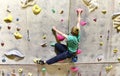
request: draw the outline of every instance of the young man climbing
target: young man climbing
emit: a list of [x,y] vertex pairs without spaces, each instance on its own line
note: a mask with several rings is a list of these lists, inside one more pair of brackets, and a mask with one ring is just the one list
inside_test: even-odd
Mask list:
[[82,9],[77,9],[77,25],[72,27],[71,32],[71,34],[69,35],[67,35],[58,30],[54,25],[52,29],[56,38],[57,39],[56,35],[57,33],[65,37],[67,39],[66,43],[67,41],[67,45],[62,44],[57,40],[57,42],[59,42],[55,44],[55,48],[58,52],[56,56],[46,61],[41,60],[39,59],[35,61],[35,63],[40,64],[49,64],[47,65],[55,63],[59,61],[64,60],[64,59],[73,57],[75,55],[78,48],[78,46],[80,39],[80,23],[81,17]]

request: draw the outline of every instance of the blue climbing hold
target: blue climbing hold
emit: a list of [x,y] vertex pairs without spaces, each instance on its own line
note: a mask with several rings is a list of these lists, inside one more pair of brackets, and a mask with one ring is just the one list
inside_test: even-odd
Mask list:
[[72,62],[77,62],[78,61],[78,57],[77,56],[73,56],[72,58]]

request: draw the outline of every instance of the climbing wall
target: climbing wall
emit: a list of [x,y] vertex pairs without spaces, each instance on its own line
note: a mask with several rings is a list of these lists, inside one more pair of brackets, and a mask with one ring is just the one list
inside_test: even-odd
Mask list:
[[[27,75],[30,76],[35,75],[42,76],[40,75],[47,76],[97,76],[95,75],[102,76],[119,76],[119,62],[117,61],[120,61],[119,52],[120,47],[119,46],[120,38],[119,40],[120,33],[119,35],[120,27],[120,11],[119,13],[120,0],[62,0],[58,2],[58,0],[4,0],[0,0],[0,51],[1,49],[0,58],[0,76],[4,76],[6,75],[8,76],[16,74],[16,76],[23,76]],[[55,26],[64,33],[69,34],[72,26],[76,25],[77,21],[76,9],[78,8],[82,8],[83,12],[81,16],[81,29],[80,34],[81,32],[81,37],[79,45],[79,49],[83,52],[82,53],[78,55],[78,60],[75,64],[71,63],[69,65],[69,59],[64,61],[68,63],[66,63],[62,62],[57,64],[40,66],[33,63],[33,59],[37,57],[46,60],[56,55],[54,49],[53,45],[56,41],[51,29],[54,25]],[[34,7],[38,9],[39,7],[41,11],[37,13],[33,13]],[[65,39],[64,41],[61,43],[65,43]],[[33,5],[37,5],[36,7]]]

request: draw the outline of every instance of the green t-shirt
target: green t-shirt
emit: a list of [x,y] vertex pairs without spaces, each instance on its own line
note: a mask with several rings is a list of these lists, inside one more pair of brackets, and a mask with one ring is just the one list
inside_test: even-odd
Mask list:
[[72,52],[76,52],[78,48],[78,46],[80,39],[80,33],[78,36],[68,35],[67,40],[67,46],[69,51]]

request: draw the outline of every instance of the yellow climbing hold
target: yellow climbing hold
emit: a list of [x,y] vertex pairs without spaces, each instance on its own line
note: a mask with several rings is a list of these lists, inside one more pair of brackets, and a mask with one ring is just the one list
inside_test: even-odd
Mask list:
[[32,9],[34,14],[36,15],[40,13],[41,12],[41,8],[37,5],[34,5]]
[[103,42],[100,42],[99,45],[102,46],[103,46]]
[[23,71],[22,67],[21,69],[20,67],[18,70],[19,73],[22,73]]
[[118,61],[120,62],[120,57],[118,57]]
[[114,67],[111,65],[106,67],[105,66],[106,72],[108,72]]
[[11,14],[9,14],[5,19],[4,17],[4,21],[7,22],[12,22],[13,18]]
[[120,31],[120,26],[119,27],[118,25],[117,30]]
[[102,13],[105,14],[108,12],[106,10],[102,10]]
[[40,58],[37,58],[33,59],[33,62],[36,63],[38,63],[36,62],[42,60]]
[[29,71],[28,76],[32,76],[32,72],[31,74]]
[[23,37],[19,32],[15,32],[14,35],[16,39],[21,39]]
[[119,50],[115,48],[113,51],[115,53],[119,52],[117,51]]

